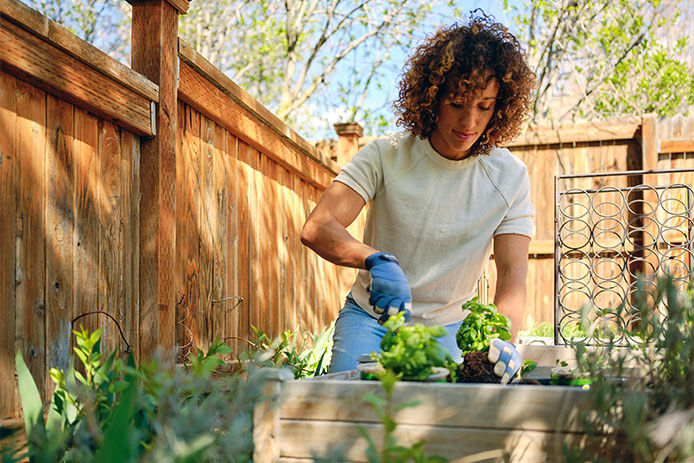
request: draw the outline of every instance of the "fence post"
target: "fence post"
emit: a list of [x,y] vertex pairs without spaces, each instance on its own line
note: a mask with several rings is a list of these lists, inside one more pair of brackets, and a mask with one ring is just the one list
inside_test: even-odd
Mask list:
[[338,136],[338,139],[336,151],[336,161],[340,168],[341,167],[351,160],[354,155],[359,151],[359,138],[363,132],[363,127],[359,124],[355,122],[347,122],[345,123],[336,123],[333,125],[334,129]]
[[141,141],[140,255],[139,260],[140,277],[139,294],[139,357],[143,358],[153,353],[157,347],[167,350],[173,349],[175,345],[175,323],[176,299],[174,282],[176,229],[175,216],[176,181],[175,162],[175,138],[177,121],[178,27],[178,14],[187,11],[188,0],[132,0],[132,68],[159,85],[159,101],[153,116],[156,122],[156,136]]

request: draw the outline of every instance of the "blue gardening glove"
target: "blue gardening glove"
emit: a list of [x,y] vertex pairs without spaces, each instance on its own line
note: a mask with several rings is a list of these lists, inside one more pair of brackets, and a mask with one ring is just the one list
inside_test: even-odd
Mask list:
[[409,321],[411,308],[411,291],[406,276],[400,267],[397,259],[392,254],[377,252],[365,258],[365,267],[370,273],[372,278],[369,301],[373,306],[376,313],[381,315],[377,321],[382,325],[389,317],[403,311],[405,312],[405,321]]
[[495,338],[491,340],[488,355],[488,359],[494,366],[494,373],[501,378],[501,383],[506,384],[511,380],[521,367],[521,356],[512,343],[503,340],[499,338]]

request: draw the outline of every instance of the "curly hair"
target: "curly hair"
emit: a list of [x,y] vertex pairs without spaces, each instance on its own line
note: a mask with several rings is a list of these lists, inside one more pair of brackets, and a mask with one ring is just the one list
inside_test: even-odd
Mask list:
[[[496,77],[499,87],[494,113],[484,132],[470,149],[469,155],[478,155],[489,151],[492,147],[509,141],[518,135],[530,104],[532,91],[535,86],[536,76],[527,64],[525,55],[517,38],[504,27],[479,9],[471,13],[469,23],[465,25],[456,24],[439,30],[418,46],[405,65],[399,87],[399,96],[394,105],[399,117],[396,123],[423,139],[429,137],[435,129],[438,121],[439,103],[464,100],[471,97],[476,91],[485,87],[490,77]],[[474,16],[478,10],[482,14]]]

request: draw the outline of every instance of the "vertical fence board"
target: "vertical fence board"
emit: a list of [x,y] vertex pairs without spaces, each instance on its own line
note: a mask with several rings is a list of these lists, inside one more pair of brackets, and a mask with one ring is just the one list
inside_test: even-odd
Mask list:
[[[122,276],[122,302],[117,308],[117,319],[121,321],[124,334],[129,345],[135,352],[139,352],[138,336],[139,330],[139,294],[137,288],[139,273],[139,151],[139,139],[127,131],[121,131],[121,207],[120,214],[122,222],[121,234]],[[124,347],[119,341],[119,345]]]
[[213,288],[211,309],[214,332],[213,339],[217,338],[224,339],[226,335],[225,318],[226,308],[228,304],[224,298],[229,296],[225,284],[227,280],[226,276],[227,260],[230,259],[228,243],[227,216],[229,212],[227,200],[227,189],[229,185],[226,169],[227,148],[226,143],[226,134],[220,126],[214,126],[214,146],[213,169],[214,173],[213,192],[215,220],[211,224],[214,235],[213,276]]
[[214,123],[204,116],[201,119],[201,151],[199,159],[200,163],[200,222],[201,226],[200,231],[199,275],[200,289],[200,309],[202,322],[201,331],[202,345],[206,349],[214,338],[214,309],[212,302],[214,267],[214,253],[216,237],[214,230],[217,219],[214,180],[215,134]]
[[[72,105],[48,94],[47,99],[47,131],[48,139],[46,154],[46,288],[46,360],[48,368],[56,367],[66,371],[69,363],[70,325],[72,311],[73,241],[74,205],[73,201],[74,185],[73,157],[74,109]],[[46,378],[46,389],[48,396],[52,395],[53,384],[50,378]]]
[[261,239],[263,252],[268,265],[263,265],[266,269],[266,276],[268,283],[265,290],[267,294],[267,306],[258,309],[268,313],[268,330],[273,336],[278,336],[282,330],[281,320],[279,316],[279,258],[278,237],[281,233],[280,225],[282,220],[279,214],[279,203],[277,178],[279,167],[276,163],[265,156],[262,156],[264,167],[263,189],[264,193],[263,226],[264,235]]
[[[98,305],[100,310],[109,314],[120,324],[123,321],[118,319],[119,306],[123,303],[121,291],[122,259],[121,250],[123,246],[121,230],[121,177],[120,164],[121,160],[120,131],[114,124],[101,120],[99,132],[100,184],[99,197],[99,268]],[[99,314],[100,324],[103,330],[102,351],[107,353],[120,346],[120,337],[119,330],[114,320],[109,317]]]
[[199,203],[200,193],[199,181],[200,177],[200,115],[189,107],[186,107],[186,124],[185,143],[186,181],[184,185],[185,197],[183,206],[185,210],[186,241],[185,256],[185,278],[183,302],[187,317],[186,326],[190,329],[193,343],[198,346],[202,345],[201,333],[203,322],[201,311],[199,271],[200,237],[200,207]]
[[16,236],[17,190],[17,161],[18,151],[16,147],[15,132],[17,117],[15,78],[0,71],[0,257],[0,302],[3,308],[0,312],[0,418],[15,416],[18,410],[15,394],[14,366],[15,344],[15,317],[17,310],[15,295]]
[[[99,193],[100,165],[98,153],[99,125],[97,118],[83,110],[75,109],[74,146],[73,152],[74,160],[75,206],[73,256],[73,319],[85,313],[98,310],[98,279]],[[99,326],[98,316],[85,316],[76,321],[73,329],[77,330],[81,327],[94,332]]]
[[[250,181],[249,146],[237,139],[237,177],[236,192],[238,243],[238,264],[237,268],[239,296],[243,298],[243,302],[238,308],[239,322],[237,336],[245,338],[249,338],[251,318],[250,310],[251,304],[250,281],[250,267],[249,263],[251,234],[250,233]],[[245,341],[239,339],[240,349],[245,349]]]
[[[177,149],[176,162],[176,227],[175,266],[176,277],[174,278],[176,307],[175,343],[178,349],[182,349],[189,341],[189,335],[185,327],[187,320],[187,310],[184,305],[186,295],[185,288],[186,251],[187,227],[185,203],[186,199],[187,165],[186,161],[187,157],[186,135],[188,119],[185,105],[179,99],[177,106],[176,145]],[[182,351],[178,351],[177,355],[186,354]]]
[[225,208],[224,213],[225,228],[226,232],[224,246],[225,251],[223,292],[226,297],[233,298],[226,301],[223,305],[223,315],[224,337],[226,341],[234,351],[234,353],[238,353],[239,349],[238,333],[239,315],[242,306],[236,298],[240,297],[238,271],[239,273],[238,256],[238,198],[236,190],[237,186],[237,158],[238,140],[224,130],[225,142],[225,150],[223,155]]
[[17,140],[19,181],[17,238],[16,299],[17,313],[15,331],[20,344],[22,353],[44,400],[46,371],[45,350],[45,198],[44,193],[46,185],[45,170],[46,131],[46,97],[45,93],[17,79],[17,118],[15,139]]

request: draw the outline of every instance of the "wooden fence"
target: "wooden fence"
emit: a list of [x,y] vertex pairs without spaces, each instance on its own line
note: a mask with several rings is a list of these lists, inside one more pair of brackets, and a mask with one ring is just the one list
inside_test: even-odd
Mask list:
[[184,352],[194,345],[203,348],[218,336],[236,348],[245,348],[253,325],[274,336],[287,329],[317,330],[335,319],[355,270],[333,266],[299,244],[299,232],[304,219],[339,168],[335,163],[289,128],[176,37],[177,17],[187,9],[188,0],[133,2],[132,69],[117,62],[16,0],[0,0],[0,257],[0,419],[20,414],[13,366],[16,351],[22,353],[46,401],[52,388],[48,368],[67,366],[72,344],[71,323],[104,330],[103,350],[131,348],[139,358],[152,353],[158,347]]

